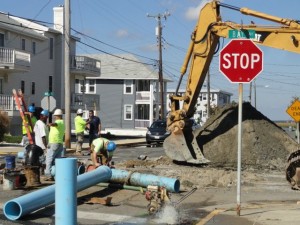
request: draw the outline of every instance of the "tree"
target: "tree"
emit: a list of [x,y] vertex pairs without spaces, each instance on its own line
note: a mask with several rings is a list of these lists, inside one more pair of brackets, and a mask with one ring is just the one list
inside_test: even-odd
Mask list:
[[9,129],[9,118],[5,112],[2,112],[0,109],[0,142],[2,142],[4,137],[4,134],[8,133]]

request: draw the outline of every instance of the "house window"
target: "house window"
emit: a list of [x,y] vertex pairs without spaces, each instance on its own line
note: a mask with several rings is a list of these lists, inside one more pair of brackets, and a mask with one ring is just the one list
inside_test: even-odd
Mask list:
[[132,120],[132,112],[133,106],[131,105],[124,105],[124,120]]
[[23,80],[21,80],[21,90],[24,95],[25,92],[25,81]]
[[48,80],[49,84],[48,82],[49,89],[49,92],[52,92],[53,90],[53,77],[51,76],[49,76],[49,82]]
[[3,89],[4,79],[2,78],[0,78],[0,94],[3,94]]
[[24,50],[26,49],[26,40],[25,39],[21,39],[21,49]]
[[0,33],[0,47],[4,47],[4,34],[2,33]]
[[54,55],[54,40],[55,39],[51,38],[49,40],[49,58],[52,59],[53,59]]
[[35,93],[35,82],[32,82],[31,87],[31,94],[34,95]]
[[132,80],[124,80],[124,94],[133,94],[133,84]]
[[145,120],[149,120],[150,118],[150,105],[148,104],[140,104],[136,105],[136,114],[135,118],[138,119]]
[[35,56],[36,52],[36,42],[32,42],[32,52]]
[[94,80],[86,80],[85,89],[86,93],[91,94],[95,94],[96,92],[96,81]]
[[150,80],[139,80],[137,81],[136,82],[136,91],[150,91]]
[[85,93],[85,82],[86,81],[77,79],[75,80],[77,91],[78,89],[78,93]]

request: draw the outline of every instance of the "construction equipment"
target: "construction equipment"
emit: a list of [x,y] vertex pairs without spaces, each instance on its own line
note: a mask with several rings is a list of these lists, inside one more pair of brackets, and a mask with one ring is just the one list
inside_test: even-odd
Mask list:
[[150,215],[154,214],[158,211],[163,207],[165,203],[170,202],[170,199],[168,191],[163,187],[162,187],[150,185],[147,186],[147,190],[145,193],[145,197],[149,202],[148,207],[148,211]]
[[291,188],[295,190],[300,190],[300,150],[297,150],[289,155],[288,160],[287,159],[288,163],[286,170],[286,177],[287,181],[291,184]]
[[14,89],[12,91],[16,106],[20,113],[21,118],[26,130],[28,139],[29,140],[29,144],[33,144],[34,142],[32,134],[33,129],[33,125],[30,116],[25,112],[29,112],[28,111],[24,98],[24,96],[21,89],[18,90]]
[[[251,37],[252,41],[260,45],[266,46],[296,53],[300,53],[300,22],[296,20],[286,19],[251,10],[247,8],[241,8],[221,3],[217,1],[213,1],[205,4],[200,13],[198,22],[191,36],[191,40],[181,71],[181,76],[175,93],[170,95],[171,105],[171,109],[167,119],[167,130],[171,132],[164,142],[164,148],[167,156],[175,161],[196,164],[205,164],[210,162],[204,155],[197,142],[197,138],[201,132],[205,129],[205,125],[199,129],[193,131],[191,119],[194,115],[195,107],[202,86],[209,68],[212,58],[217,51],[220,44],[219,42],[220,38],[230,38],[229,34],[233,31],[237,33],[244,38],[250,38],[250,33],[255,33],[254,37]],[[280,26],[260,26],[253,23],[249,25],[239,24],[222,20],[220,12],[220,7],[224,7],[241,12],[243,14],[252,16],[280,24]],[[187,82],[185,92],[182,96],[178,92],[182,79],[188,67],[189,63],[190,71],[187,78]]]

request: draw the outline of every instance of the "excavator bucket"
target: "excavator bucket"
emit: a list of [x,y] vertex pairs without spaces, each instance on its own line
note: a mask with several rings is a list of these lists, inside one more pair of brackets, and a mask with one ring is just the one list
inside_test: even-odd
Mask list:
[[193,130],[189,128],[190,129],[186,129],[175,131],[177,132],[172,132],[171,135],[166,138],[163,145],[166,155],[174,161],[183,162],[194,164],[206,164],[210,162],[210,161],[205,158],[201,150],[198,145],[196,138],[199,134],[199,130]]

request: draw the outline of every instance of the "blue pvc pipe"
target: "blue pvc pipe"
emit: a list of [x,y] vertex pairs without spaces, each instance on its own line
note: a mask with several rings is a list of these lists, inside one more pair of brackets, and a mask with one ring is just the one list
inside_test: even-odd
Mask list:
[[[78,165],[76,166],[78,166],[77,170],[77,174],[80,175],[84,173],[85,173],[85,166],[82,164]],[[50,172],[53,177],[55,177],[56,170],[56,166],[54,165],[52,165],[50,169]]]
[[180,182],[178,179],[159,176],[157,176],[150,174],[143,174],[136,172],[129,172],[124,170],[112,169],[112,176],[110,180],[112,182],[119,183],[123,183],[135,186],[139,186],[146,187],[149,185],[152,185],[161,187],[165,187],[167,191],[174,192],[179,192],[180,188]]
[[[5,215],[7,219],[12,220],[16,220],[27,214],[46,206],[55,202],[55,184],[42,189],[41,189],[19,197],[9,201],[4,204],[3,210]],[[106,166],[101,166],[96,169],[90,172],[77,176],[77,192],[81,191],[87,188],[97,184],[101,182],[108,182],[112,175],[111,169]]]
[[58,172],[56,175],[55,184],[55,225],[73,225],[77,224],[77,195],[76,197],[77,189],[77,158],[58,158],[54,161]]

